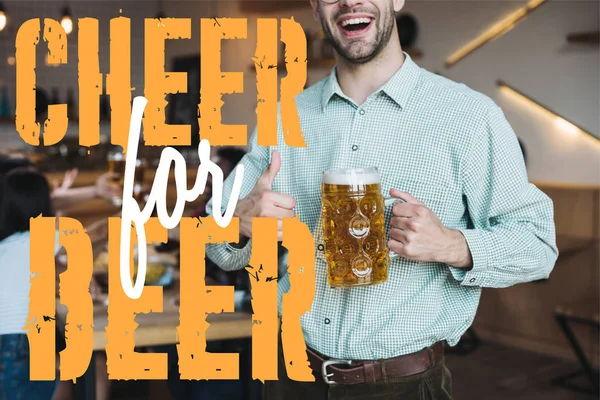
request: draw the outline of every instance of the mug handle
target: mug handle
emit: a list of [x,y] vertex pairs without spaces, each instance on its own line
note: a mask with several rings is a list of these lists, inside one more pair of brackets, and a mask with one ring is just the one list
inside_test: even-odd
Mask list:
[[[398,197],[388,197],[384,198],[384,203],[386,208],[389,206],[393,206],[393,205],[396,201],[405,202],[407,202],[403,199]],[[399,256],[398,254],[393,252],[394,251],[389,250],[389,255],[390,259],[398,258]]]

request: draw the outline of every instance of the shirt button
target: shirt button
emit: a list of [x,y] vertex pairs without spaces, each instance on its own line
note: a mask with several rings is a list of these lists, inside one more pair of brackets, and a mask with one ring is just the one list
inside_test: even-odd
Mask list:
[[324,246],[323,244],[319,244],[318,246],[318,250],[320,251],[324,251]]
[[352,147],[352,151],[357,151],[358,150],[358,146],[357,145],[353,145]]
[[365,114],[365,110],[363,109],[362,108],[359,112],[360,115],[364,115]]
[[475,278],[471,278],[469,282],[472,283],[476,281],[476,279]]
[[328,324],[326,325],[330,324],[331,321],[329,320],[331,319],[325,318],[325,324]]

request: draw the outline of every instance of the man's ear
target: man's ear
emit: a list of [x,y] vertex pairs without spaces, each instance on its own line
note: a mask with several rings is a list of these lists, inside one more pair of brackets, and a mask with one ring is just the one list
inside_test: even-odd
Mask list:
[[319,21],[320,20],[319,16],[318,7],[319,7],[318,2],[320,0],[310,0],[310,4],[313,12],[313,16],[315,20]]
[[[394,10],[396,13],[400,11],[404,6],[405,4],[405,0],[393,0]],[[313,0],[311,0],[312,3]]]

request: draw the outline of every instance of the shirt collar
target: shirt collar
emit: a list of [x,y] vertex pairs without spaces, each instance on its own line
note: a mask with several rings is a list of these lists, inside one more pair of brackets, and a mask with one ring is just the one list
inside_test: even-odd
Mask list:
[[[420,73],[420,68],[405,51],[405,60],[401,68],[379,89],[374,93],[383,92],[388,96],[402,108],[405,107],[412,92],[417,83]],[[322,91],[322,106],[323,111],[331,98],[335,95],[337,95],[343,98],[347,98],[343,93],[337,79],[337,70],[335,66],[330,75],[326,81]]]
[[327,105],[329,101],[334,95],[343,96],[343,94],[337,80],[337,67],[334,67],[331,73],[325,82],[322,92],[322,99],[321,101],[323,111]]

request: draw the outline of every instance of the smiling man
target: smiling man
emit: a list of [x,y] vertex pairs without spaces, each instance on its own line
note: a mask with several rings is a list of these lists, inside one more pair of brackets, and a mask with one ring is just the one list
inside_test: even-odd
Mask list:
[[365,2],[355,9],[349,9],[345,7],[321,7],[321,4],[332,5],[340,2],[336,0],[325,0],[321,2],[311,1],[316,16],[320,21],[324,32],[328,40],[333,46],[337,54],[349,64],[354,65],[364,64],[386,55],[382,52],[387,46],[396,29],[395,22],[395,2],[390,1],[385,4],[378,5]]
[[[296,215],[311,229],[316,243],[316,290],[311,310],[300,319],[316,383],[292,382],[285,374],[285,361],[280,353],[279,380],[265,383],[265,400],[299,399],[451,399],[451,375],[444,362],[444,345],[455,345],[475,318],[482,287],[500,288],[548,277],[557,257],[552,201],[529,182],[517,138],[498,106],[489,97],[422,69],[401,49],[395,15],[404,5],[402,0],[311,0],[312,8],[335,52],[337,64],[329,77],[298,94],[296,102],[307,147],[301,149],[282,146],[267,148],[258,145],[255,131],[243,161],[245,178],[235,215],[240,221],[240,243],[207,245],[207,255],[224,269],[242,269],[249,263],[252,247],[252,217],[288,218]],[[332,169],[377,167],[381,175],[381,192],[405,200],[394,205],[385,217],[389,248],[400,256],[390,262],[387,281],[377,285],[343,289],[329,287],[321,226],[321,173]],[[291,288],[287,274],[278,281],[280,296]],[[224,196],[228,197],[234,182],[231,178],[225,182]],[[279,122],[279,143],[285,143]]]

